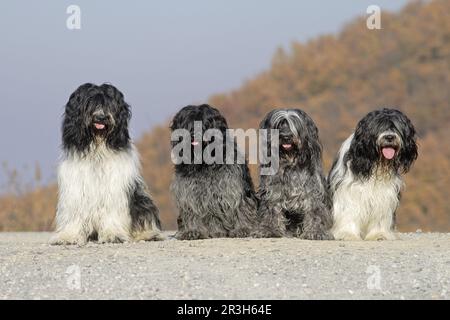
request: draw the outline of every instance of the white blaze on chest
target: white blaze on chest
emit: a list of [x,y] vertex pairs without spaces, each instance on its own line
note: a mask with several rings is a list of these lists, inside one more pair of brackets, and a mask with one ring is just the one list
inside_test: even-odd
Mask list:
[[340,201],[334,201],[334,212],[351,212],[358,216],[362,225],[367,224],[374,220],[392,216],[397,208],[399,203],[398,195],[403,185],[401,178],[395,175],[387,176],[389,175],[381,176],[371,175],[368,180],[363,180],[355,179],[349,169],[346,174],[338,189],[335,191],[334,198]]
[[102,145],[91,150],[87,155],[82,156],[75,154],[69,156],[60,164],[58,176],[60,191],[60,198],[64,199],[59,203],[65,207],[60,209],[70,210],[71,215],[97,220],[104,216],[112,213],[124,215],[129,215],[129,193],[139,173],[138,159],[134,149],[128,151],[116,152],[109,149],[106,146]]

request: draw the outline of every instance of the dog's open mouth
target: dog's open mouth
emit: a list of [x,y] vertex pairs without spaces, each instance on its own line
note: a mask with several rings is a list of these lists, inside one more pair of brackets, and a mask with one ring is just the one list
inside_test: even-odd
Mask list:
[[95,129],[101,131],[105,129],[106,127],[106,125],[101,123],[94,123],[94,125]]
[[281,145],[284,150],[291,150],[293,146],[291,145],[293,144],[283,144]]
[[388,160],[392,160],[395,156],[397,151],[395,148],[390,146],[385,146],[387,147],[382,147],[381,149],[383,157]]

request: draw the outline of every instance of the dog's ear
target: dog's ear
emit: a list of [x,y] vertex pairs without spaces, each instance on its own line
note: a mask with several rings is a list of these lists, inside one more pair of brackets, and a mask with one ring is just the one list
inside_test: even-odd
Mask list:
[[262,135],[262,142],[260,143],[264,143],[266,146],[266,152],[267,157],[271,157],[272,155],[272,144],[271,139],[272,139],[270,130],[272,125],[271,120],[276,110],[272,110],[266,115],[260,123],[260,124],[259,128],[267,130],[266,135]]
[[122,149],[128,147],[130,142],[129,129],[128,131],[129,122],[132,116],[131,109],[130,105],[127,104],[124,99],[124,95],[115,87],[111,85],[107,84],[103,84],[102,88],[105,94],[114,106],[117,111],[115,118],[116,123],[113,131],[108,138],[108,144],[116,149]]
[[128,144],[128,143],[130,139],[128,125],[129,127],[129,122],[131,119],[132,114],[130,105],[129,105],[122,99],[120,102],[119,107],[119,111],[117,117],[117,124],[116,128],[117,128],[116,142],[119,144]]
[[312,167],[313,168],[322,167],[322,146],[319,137],[319,132],[317,127],[312,119],[305,113],[304,119],[306,119],[306,123],[305,125],[307,133],[304,139],[306,140],[307,148],[308,149]]
[[175,115],[171,122],[169,126],[169,129],[172,131],[176,130],[178,127],[178,122],[176,117]]
[[212,114],[212,115],[207,117],[205,120],[206,121],[211,121],[210,125],[208,125],[208,128],[212,128],[220,130],[223,134],[228,128],[228,124],[225,118],[219,111],[215,109],[217,111]]
[[170,129],[173,131],[177,129],[179,129],[184,128],[186,123],[188,122],[188,118],[191,113],[190,110],[193,106],[189,105],[184,107],[176,113],[170,125]]
[[348,153],[344,161],[351,161],[351,168],[354,174],[361,177],[367,178],[371,175],[373,168],[378,158],[378,153],[376,143],[376,137],[370,128],[370,124],[375,116],[375,113],[370,113],[362,119],[358,124]]
[[84,150],[90,143],[90,131],[86,125],[84,115],[83,113],[86,107],[88,93],[92,88],[96,87],[94,84],[86,83],[77,88],[71,95],[65,107],[65,112],[63,118],[62,133],[63,147],[66,149],[75,148],[80,151]]
[[416,131],[412,123],[408,117],[399,111],[398,111],[402,129],[402,137],[404,145],[401,150],[399,156],[399,160],[401,167],[402,173],[406,173],[410,170],[411,166],[418,157],[418,148],[416,140]]
[[89,90],[96,87],[97,86],[91,83],[85,83],[77,88],[71,95],[65,109],[66,114],[71,112],[70,116],[74,113],[81,113],[83,110],[83,106],[86,104]]
[[260,124],[259,128],[262,129],[271,129],[271,120],[276,110],[272,110],[264,117]]
[[320,142],[318,129],[315,123],[312,119],[307,113],[302,110],[298,109],[290,109],[298,115],[298,119],[294,118],[296,127],[302,144],[302,149],[298,155],[299,163],[308,164],[308,167],[312,170],[322,166],[322,146]]

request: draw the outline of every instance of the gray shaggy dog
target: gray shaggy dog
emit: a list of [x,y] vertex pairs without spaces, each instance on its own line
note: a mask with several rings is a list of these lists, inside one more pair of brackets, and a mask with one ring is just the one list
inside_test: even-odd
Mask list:
[[[249,236],[256,222],[257,201],[252,181],[247,164],[224,164],[216,163],[208,164],[203,160],[197,164],[193,163],[196,150],[204,151],[213,141],[205,141],[204,137],[198,136],[194,131],[194,121],[201,122],[202,132],[212,129],[219,130],[226,140],[228,126],[225,119],[218,110],[208,105],[186,106],[176,114],[171,125],[172,132],[179,129],[184,129],[188,133],[187,142],[180,138],[177,142],[172,140],[173,147],[180,143],[188,143],[187,149],[191,151],[188,161],[175,165],[175,174],[171,189],[179,213],[177,239],[186,240],[227,237],[245,237]],[[222,144],[224,154],[230,147],[237,156],[237,147],[234,137],[232,143],[227,145],[224,140],[213,142]]]
[[[260,125],[261,129],[272,129],[279,130],[279,171],[273,175],[261,175],[258,195],[260,202],[258,213],[260,220],[260,226],[254,236],[258,237],[277,237],[290,236],[313,240],[333,240],[330,230],[332,224],[331,205],[322,168],[322,149],[319,139],[318,130],[312,119],[304,112],[298,109],[277,109],[268,113]],[[270,152],[271,137],[269,131],[268,138],[268,149]]]

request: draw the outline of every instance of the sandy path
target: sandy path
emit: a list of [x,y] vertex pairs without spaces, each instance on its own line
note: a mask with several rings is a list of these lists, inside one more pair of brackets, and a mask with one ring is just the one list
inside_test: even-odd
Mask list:
[[105,245],[89,244],[84,247],[54,247],[47,244],[49,233],[0,233],[0,299],[41,299],[229,299],[348,299],[368,299],[372,298],[393,299],[411,298],[450,299],[450,234],[401,234],[401,240],[388,242],[316,242],[293,239],[221,239],[187,242],[172,240],[154,243],[117,244]]

